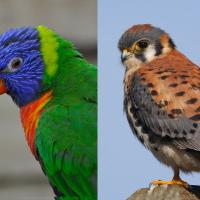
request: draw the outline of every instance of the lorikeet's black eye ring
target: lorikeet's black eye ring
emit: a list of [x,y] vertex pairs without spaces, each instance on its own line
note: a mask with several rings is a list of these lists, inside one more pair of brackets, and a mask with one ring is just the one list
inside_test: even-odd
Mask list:
[[18,70],[20,68],[23,61],[22,58],[18,57],[13,57],[15,58],[12,58],[8,64],[7,68],[4,70],[8,72],[13,72]]
[[22,59],[20,58],[14,58],[9,62],[11,63],[9,63],[11,68],[15,69],[19,68],[22,62]]

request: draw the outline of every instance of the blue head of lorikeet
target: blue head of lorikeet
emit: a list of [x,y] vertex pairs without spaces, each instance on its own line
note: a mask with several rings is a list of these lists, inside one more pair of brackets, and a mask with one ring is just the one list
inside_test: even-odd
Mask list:
[[25,27],[21,28],[12,29],[0,36],[0,79],[3,80],[4,88],[2,82],[2,89],[7,91],[8,94],[12,97],[14,101],[17,105],[22,106],[36,99],[41,91],[41,85],[43,77],[44,69],[44,64],[41,53],[40,48],[40,41],[38,35],[38,31],[33,27]]

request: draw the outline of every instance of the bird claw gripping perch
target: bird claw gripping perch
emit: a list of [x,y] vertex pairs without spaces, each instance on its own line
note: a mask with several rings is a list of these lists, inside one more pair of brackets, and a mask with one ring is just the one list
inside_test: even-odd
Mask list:
[[178,185],[182,186],[186,189],[188,190],[190,187],[190,185],[186,182],[180,179],[181,180],[173,180],[169,181],[159,180],[155,180],[150,183],[150,187],[152,185],[158,186],[163,185]]

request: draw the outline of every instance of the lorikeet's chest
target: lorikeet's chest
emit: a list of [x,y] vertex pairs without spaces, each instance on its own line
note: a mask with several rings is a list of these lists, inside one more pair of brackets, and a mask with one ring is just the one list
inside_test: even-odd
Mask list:
[[21,120],[25,133],[26,138],[29,146],[33,154],[36,156],[34,141],[35,139],[36,130],[40,116],[44,109],[44,107],[49,101],[52,97],[52,93],[51,91],[46,93],[45,94],[35,101],[28,104],[28,105],[21,107],[20,112]]

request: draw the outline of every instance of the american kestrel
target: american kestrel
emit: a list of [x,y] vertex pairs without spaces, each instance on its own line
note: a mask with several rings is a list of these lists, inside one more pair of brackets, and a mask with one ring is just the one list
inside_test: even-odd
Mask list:
[[126,113],[129,124],[133,132],[146,148],[150,150],[159,161],[171,167],[175,173],[172,181],[153,181],[152,184],[179,184],[186,187],[190,186],[179,178],[179,170],[185,172],[200,171],[200,70],[198,66],[193,63],[180,52],[176,48],[174,42],[166,32],[149,24],[142,25],[136,25],[128,29],[121,37],[119,41],[118,46],[121,52],[121,59],[126,68],[124,80],[124,109]]

